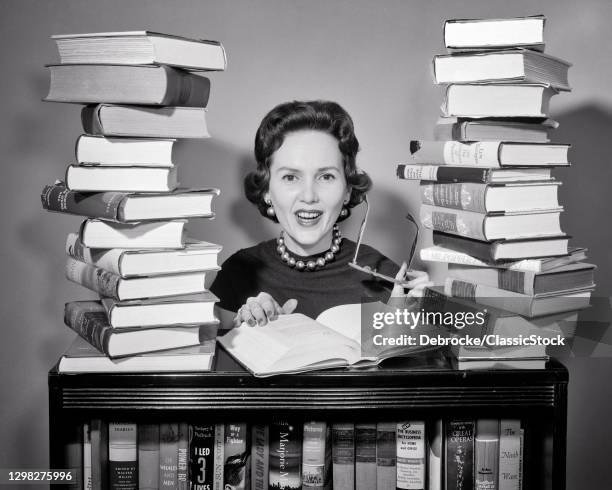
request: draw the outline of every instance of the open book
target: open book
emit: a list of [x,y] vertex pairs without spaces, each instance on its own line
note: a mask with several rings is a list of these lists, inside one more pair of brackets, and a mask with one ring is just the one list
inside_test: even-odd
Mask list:
[[353,304],[336,306],[325,311],[314,320],[302,314],[280,315],[278,319],[262,327],[251,327],[244,323],[218,339],[219,343],[239,362],[255,376],[262,377],[278,374],[297,373],[342,366],[367,367],[375,365],[387,358],[406,355],[425,350],[420,346],[376,346],[369,337],[380,333],[367,324],[364,328],[364,344],[362,349],[361,313],[363,307],[373,308],[377,311],[396,311],[383,303],[372,303],[367,305]]

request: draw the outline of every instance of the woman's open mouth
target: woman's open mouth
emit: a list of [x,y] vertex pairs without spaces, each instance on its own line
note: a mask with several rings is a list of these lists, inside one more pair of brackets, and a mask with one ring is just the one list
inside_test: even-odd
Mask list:
[[319,210],[297,210],[294,214],[298,223],[303,226],[312,226],[316,224],[319,220],[323,214],[323,212]]

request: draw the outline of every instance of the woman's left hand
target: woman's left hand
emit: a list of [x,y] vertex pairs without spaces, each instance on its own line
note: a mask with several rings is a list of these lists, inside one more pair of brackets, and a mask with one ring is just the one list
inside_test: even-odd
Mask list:
[[[395,279],[403,282],[400,284],[395,284],[391,293],[391,298],[404,297],[422,297],[424,293],[424,288],[433,286],[433,282],[431,281],[427,272],[415,270],[408,270],[407,262],[403,262],[402,266],[395,277]],[[411,288],[406,295],[405,288]]]

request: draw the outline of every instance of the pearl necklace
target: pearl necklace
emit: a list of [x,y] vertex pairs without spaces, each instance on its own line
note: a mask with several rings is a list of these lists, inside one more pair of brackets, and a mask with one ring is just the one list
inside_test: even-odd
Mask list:
[[279,238],[277,238],[277,247],[276,249],[281,258],[287,265],[300,271],[313,271],[322,268],[329,262],[333,261],[337,253],[339,252],[342,239],[338,226],[334,223],[333,230],[333,237],[330,250],[315,259],[311,259],[306,262],[297,259],[288,252],[285,244],[284,233],[282,230]]

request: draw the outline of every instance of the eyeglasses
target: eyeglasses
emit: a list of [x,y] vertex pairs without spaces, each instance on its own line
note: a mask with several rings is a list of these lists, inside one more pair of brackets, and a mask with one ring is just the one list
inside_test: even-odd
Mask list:
[[[369,204],[366,196],[364,199],[366,206],[366,210],[360,226],[355,253],[352,260],[348,265],[353,268],[367,274],[394,284],[405,284],[407,280],[400,280],[390,276],[381,273],[367,265],[363,266],[358,264],[357,259],[364,233],[369,213]],[[412,272],[411,267],[418,239],[419,231],[419,225],[411,214],[409,212],[406,217],[407,220],[414,225],[416,232],[410,251],[408,263],[408,272]]]

